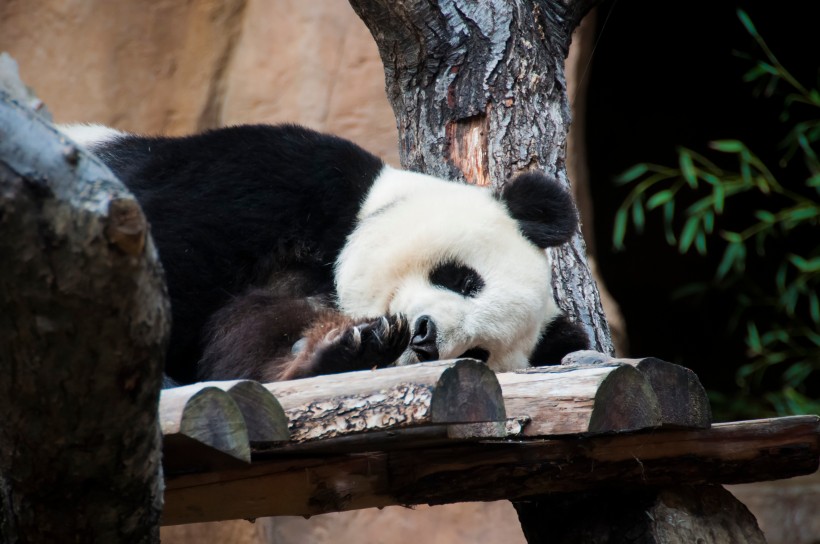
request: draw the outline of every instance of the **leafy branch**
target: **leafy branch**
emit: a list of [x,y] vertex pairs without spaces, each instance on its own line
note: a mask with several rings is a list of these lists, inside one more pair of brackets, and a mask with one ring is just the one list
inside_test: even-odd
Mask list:
[[[759,34],[747,14],[738,9],[738,18],[764,54],[744,76],[745,81],[762,85],[767,96],[771,96],[782,82],[785,86],[784,109],[780,119],[788,128],[781,167],[800,156],[807,174],[798,188],[790,178],[789,184],[780,183],[770,168],[741,141],[728,139],[709,143],[715,161],[691,149],[677,148],[678,163],[675,167],[643,163],[630,167],[615,180],[619,184],[633,187],[616,213],[613,235],[615,249],[622,249],[630,223],[639,234],[646,228],[647,216],[661,211],[666,242],[684,254],[693,250],[702,255],[720,248],[724,251],[715,271],[714,288],[734,290],[738,303],[736,324],[745,323],[745,338],[749,361],[737,369],[736,377],[742,391],[748,394],[762,385],[764,375],[778,367],[781,390],[765,395],[766,402],[778,413],[820,412],[820,404],[804,394],[805,384],[811,375],[820,372],[820,303],[817,296],[820,285],[820,239],[816,229],[820,220],[820,164],[815,148],[820,140],[820,118],[790,123],[792,106],[798,104],[816,114],[820,106],[820,90],[803,86],[779,61]],[[765,269],[764,263],[776,263],[775,273],[758,284],[748,278],[750,270]],[[722,227],[724,213],[728,206],[744,220],[741,228]],[[762,309],[772,318],[764,324],[757,320],[753,311]],[[681,203],[692,194],[701,196],[681,211]],[[765,203],[749,213],[743,211],[750,201]],[[710,287],[700,285],[686,289],[690,293]],[[806,239],[808,232],[810,243],[796,243],[799,238]]]

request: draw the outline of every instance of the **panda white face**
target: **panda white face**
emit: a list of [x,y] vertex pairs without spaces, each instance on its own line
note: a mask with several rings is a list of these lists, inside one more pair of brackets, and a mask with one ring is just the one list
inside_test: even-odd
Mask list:
[[398,364],[410,364],[426,360],[456,358],[462,355],[485,359],[492,370],[503,371],[527,367],[529,356],[544,329],[559,313],[550,291],[550,268],[545,252],[523,235],[518,221],[512,217],[507,207],[486,189],[447,181],[429,176],[385,167],[371,189],[359,213],[357,226],[350,236],[336,263],[335,278],[340,310],[354,317],[371,317],[386,314],[404,314],[410,322],[413,336],[410,347],[401,357]]

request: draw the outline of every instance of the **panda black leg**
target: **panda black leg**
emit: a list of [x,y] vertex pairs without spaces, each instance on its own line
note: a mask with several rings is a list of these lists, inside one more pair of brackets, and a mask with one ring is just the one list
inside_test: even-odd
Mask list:
[[312,359],[309,372],[313,375],[336,373],[388,366],[396,361],[409,344],[410,336],[409,324],[404,316],[384,316],[375,320],[351,326],[344,330],[328,343],[317,350]]
[[545,331],[530,358],[530,366],[540,366],[560,364],[561,360],[566,354],[576,351],[589,349],[590,341],[583,327],[578,323],[572,321],[565,315],[561,315],[549,323]]

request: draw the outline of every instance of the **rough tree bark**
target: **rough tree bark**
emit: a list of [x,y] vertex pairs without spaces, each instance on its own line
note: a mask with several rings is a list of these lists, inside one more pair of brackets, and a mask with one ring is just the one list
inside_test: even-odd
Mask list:
[[[516,173],[536,169],[555,175],[569,189],[565,168],[566,140],[570,117],[564,66],[572,34],[583,16],[598,2],[591,0],[443,0],[434,3],[416,0],[350,0],[351,5],[369,28],[377,44],[385,69],[387,94],[397,119],[402,164],[406,168],[498,189]],[[585,326],[594,349],[611,354],[614,350],[598,292],[587,263],[584,243],[579,233],[566,246],[551,250],[553,292],[560,307]],[[530,542],[574,542],[568,532],[552,531],[549,513],[567,500],[560,496],[544,496],[516,506],[526,536]],[[637,493],[647,500],[635,503],[636,519],[644,520],[637,539],[635,525],[624,526],[624,533],[597,531],[588,542],[656,542],[663,535],[644,521],[656,511],[640,505],[657,505],[661,491],[646,489]],[[696,501],[697,493],[685,494],[662,490],[678,498],[680,505],[674,516],[696,520],[705,505]],[[593,495],[574,504],[581,514],[573,521],[585,525],[608,499]],[[735,501],[730,495],[718,494],[715,501]],[[748,527],[750,534],[760,534],[756,526]]]
[[[402,165],[409,169],[500,189],[512,175],[535,169],[551,173],[569,188],[565,167],[565,147],[570,118],[563,61],[567,54],[573,29],[596,0],[533,1],[487,0],[480,2],[454,0],[432,3],[407,0],[351,0],[351,5],[373,34],[385,67],[387,93],[397,119]],[[586,262],[584,243],[579,234],[568,245],[551,251],[553,286],[559,306],[583,323],[596,349],[611,354],[612,346],[599,295]]]
[[157,407],[170,312],[163,277],[144,217],[135,200],[103,165],[60,135],[50,124],[0,90],[0,415],[0,542],[158,542],[162,495]]

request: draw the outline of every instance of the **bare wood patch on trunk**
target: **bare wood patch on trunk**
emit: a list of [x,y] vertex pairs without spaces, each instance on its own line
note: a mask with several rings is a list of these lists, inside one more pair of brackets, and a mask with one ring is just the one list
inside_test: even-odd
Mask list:
[[484,113],[466,118],[448,122],[446,126],[447,139],[450,159],[463,174],[468,183],[487,187],[491,186],[487,151],[489,126],[487,117]]

